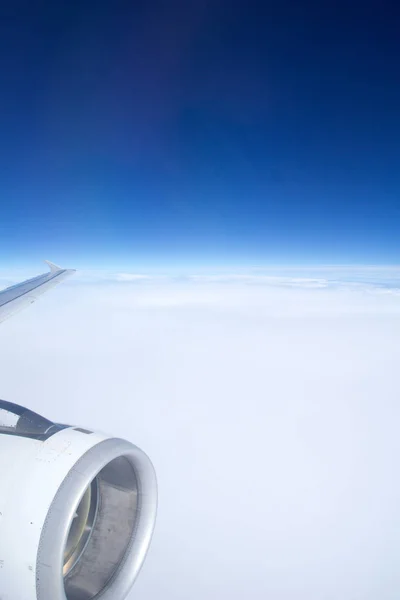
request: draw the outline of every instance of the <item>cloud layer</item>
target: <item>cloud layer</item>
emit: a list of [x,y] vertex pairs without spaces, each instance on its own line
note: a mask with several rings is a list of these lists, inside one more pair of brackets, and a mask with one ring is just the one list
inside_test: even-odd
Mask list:
[[149,453],[156,467],[160,489],[158,522],[151,551],[131,597],[141,600],[260,599],[287,600],[397,600],[400,580],[397,558],[400,544],[398,462],[400,443],[398,434],[399,412],[400,301],[395,284],[358,277],[309,273],[304,276],[245,274],[221,277],[204,275],[173,279],[132,274],[82,275],[40,299],[33,307],[3,324],[0,330],[0,397],[26,405],[52,419],[105,430],[133,441]]

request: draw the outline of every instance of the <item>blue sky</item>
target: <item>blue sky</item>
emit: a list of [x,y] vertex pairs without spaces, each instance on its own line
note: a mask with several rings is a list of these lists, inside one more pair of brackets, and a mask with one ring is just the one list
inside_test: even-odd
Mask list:
[[399,229],[400,85],[396,75],[400,44],[395,24],[400,10],[390,3],[298,2],[263,3],[195,0],[155,2],[85,2],[60,4],[23,2],[7,7],[1,27],[0,111],[2,175],[0,179],[1,214],[0,227],[1,265],[19,265],[47,257],[70,266],[140,267],[201,265],[318,264],[322,263],[397,264],[400,247]]

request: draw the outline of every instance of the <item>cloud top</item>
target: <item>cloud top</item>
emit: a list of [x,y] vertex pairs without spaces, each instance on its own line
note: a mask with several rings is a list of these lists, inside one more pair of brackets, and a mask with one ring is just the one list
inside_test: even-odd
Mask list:
[[106,430],[133,441],[149,453],[156,467],[160,489],[159,518],[152,548],[131,597],[141,599],[202,599],[347,600],[395,600],[400,585],[397,558],[400,536],[397,526],[400,491],[397,474],[400,443],[398,434],[399,410],[400,301],[395,279],[385,283],[369,273],[349,278],[309,273],[303,276],[259,274],[166,276],[120,274],[96,276],[84,273],[43,297],[31,308],[3,324],[0,330],[1,397],[26,405],[56,420]]

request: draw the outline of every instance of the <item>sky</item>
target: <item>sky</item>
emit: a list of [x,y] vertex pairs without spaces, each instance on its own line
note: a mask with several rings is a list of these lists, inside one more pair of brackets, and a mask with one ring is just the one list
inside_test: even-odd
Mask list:
[[382,283],[390,274],[366,268],[354,274],[327,271],[307,276],[244,274],[229,278],[193,275],[186,280],[121,272],[103,275],[82,271],[0,326],[0,397],[27,406],[52,420],[107,432],[128,439],[146,451],[155,465],[159,487],[159,509],[154,537],[145,564],[127,600],[222,600],[266,600],[397,600],[400,583],[398,552],[400,541],[398,457],[400,452],[399,419],[400,287]]
[[189,268],[193,266],[238,266],[284,264],[394,264],[398,263],[400,120],[398,8],[393,2],[293,1],[270,2],[211,0],[60,2],[19,0],[1,7],[0,64],[0,196],[3,200],[0,227],[0,266],[22,267],[45,258],[76,268]]

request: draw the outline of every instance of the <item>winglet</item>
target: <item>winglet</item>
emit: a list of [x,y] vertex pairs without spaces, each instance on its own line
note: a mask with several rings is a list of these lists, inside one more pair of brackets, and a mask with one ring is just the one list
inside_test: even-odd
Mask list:
[[49,267],[50,268],[50,272],[53,273],[58,272],[56,271],[62,270],[62,268],[55,264],[47,260],[45,260],[45,261]]

